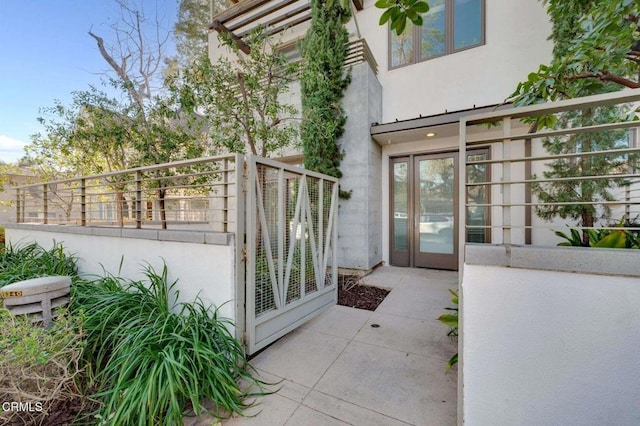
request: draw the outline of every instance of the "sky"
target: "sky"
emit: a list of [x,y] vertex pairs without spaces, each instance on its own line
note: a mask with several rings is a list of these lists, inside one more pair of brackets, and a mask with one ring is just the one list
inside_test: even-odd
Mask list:
[[[23,146],[30,142],[30,135],[44,130],[37,120],[39,109],[53,106],[56,99],[68,106],[72,97],[71,92],[88,89],[90,84],[100,87],[106,71],[111,71],[98,50],[95,40],[88,35],[88,30],[104,38],[107,44],[112,37],[111,25],[119,18],[119,8],[114,0],[0,0],[0,161],[12,162],[24,156]],[[170,30],[175,20],[178,0],[141,0],[146,12],[159,9],[164,28]]]

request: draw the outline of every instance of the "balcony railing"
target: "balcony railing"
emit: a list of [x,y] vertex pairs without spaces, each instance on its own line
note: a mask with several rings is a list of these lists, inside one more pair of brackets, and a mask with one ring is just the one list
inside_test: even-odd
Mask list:
[[243,160],[236,155],[201,158],[89,176],[26,185],[16,186],[16,223],[62,224],[84,226],[108,226],[142,228],[196,229],[232,233],[235,229],[235,212],[237,204],[237,166]]
[[[583,237],[588,237],[590,229],[614,231],[623,225],[628,232],[640,232],[640,153],[636,133],[640,124],[634,111],[640,101],[640,89],[519,108],[509,109],[463,118],[460,124],[460,161],[461,166],[460,193],[466,195],[466,202],[460,205],[460,223],[465,224],[459,238],[461,247],[470,242],[510,245],[554,246],[566,240],[557,235],[557,230],[571,237],[571,229],[575,230],[577,246]],[[552,128],[537,130],[529,123],[541,116],[555,116],[560,124]],[[612,119],[614,106],[628,111],[624,119]],[[471,148],[487,147],[488,155],[472,155]]]

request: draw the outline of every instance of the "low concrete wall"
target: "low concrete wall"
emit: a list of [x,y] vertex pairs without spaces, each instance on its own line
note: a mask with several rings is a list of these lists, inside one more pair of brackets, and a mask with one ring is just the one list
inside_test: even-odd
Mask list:
[[[640,425],[640,337],[640,251],[557,248],[471,247],[467,246],[467,262],[464,267],[462,285],[461,360],[462,418],[458,420],[466,425]],[[571,272],[586,268],[590,273],[562,272],[549,270],[561,268]],[[614,269],[628,276],[612,276]],[[597,275],[598,270],[609,275]]]
[[88,276],[95,275],[104,276],[104,271],[133,280],[143,279],[145,266],[150,265],[158,272],[162,272],[163,262],[167,265],[169,283],[179,280],[175,288],[180,292],[178,301],[185,302],[193,301],[197,295],[207,304],[222,306],[219,312],[223,316],[238,322],[236,302],[235,275],[235,246],[232,234],[212,233],[197,231],[145,230],[110,228],[82,227],[51,225],[34,225],[6,224],[6,241],[16,246],[35,242],[46,248],[50,248],[56,243],[62,244],[66,251],[79,257],[78,267],[81,274]]

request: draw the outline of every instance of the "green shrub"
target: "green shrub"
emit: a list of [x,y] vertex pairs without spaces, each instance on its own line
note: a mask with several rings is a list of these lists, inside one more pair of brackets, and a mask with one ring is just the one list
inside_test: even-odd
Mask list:
[[4,250],[5,240],[5,228],[0,226],[0,250],[1,252],[3,248]]
[[[611,226],[619,229],[586,229],[582,231],[574,228],[569,228],[569,233],[565,233],[558,231],[554,231],[555,235],[566,240],[557,244],[557,246],[577,246],[601,248],[617,248],[638,249],[640,246],[640,232],[634,229],[624,229],[627,228],[639,228],[638,224],[632,223],[625,223],[622,219],[618,224]],[[588,239],[588,245],[584,242]]]
[[241,344],[230,333],[231,321],[218,316],[217,310],[212,312],[198,300],[191,304],[175,304],[177,293],[172,292],[175,283],[168,285],[166,266],[159,275],[150,266],[146,271],[148,282],[135,281],[127,282],[120,278],[109,276],[93,282],[79,282],[74,288],[71,308],[85,313],[84,325],[87,337],[86,359],[92,366],[93,382],[99,391],[94,395],[103,404],[96,416],[107,424],[126,425],[171,425],[182,424],[183,411],[190,405],[196,415],[206,410],[200,402],[209,399],[228,414],[239,413],[247,407],[246,398],[252,396],[240,387],[239,381],[243,380],[248,385],[263,384],[251,377]]
[[76,277],[77,273],[76,264],[77,260],[75,256],[65,253],[63,246],[58,244],[48,250],[35,243],[33,243],[23,246],[14,246],[10,244],[4,251],[0,252],[0,288],[4,286],[15,282],[39,277],[59,275]]
[[78,387],[77,377],[83,372],[80,364],[83,342],[80,321],[64,312],[47,328],[31,324],[27,319],[14,317],[4,308],[0,307],[0,402],[16,402],[31,403],[30,410],[0,410],[0,424],[51,424],[49,416],[62,405],[82,406],[82,393]]

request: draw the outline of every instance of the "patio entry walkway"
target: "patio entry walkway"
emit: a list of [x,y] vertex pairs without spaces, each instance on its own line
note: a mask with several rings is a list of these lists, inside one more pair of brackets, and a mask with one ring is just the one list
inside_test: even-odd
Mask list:
[[[380,267],[364,279],[366,284],[392,289],[391,293],[374,312],[340,306],[336,306],[282,338],[253,359],[252,364],[266,381],[284,380],[278,393],[261,398],[259,405],[246,413],[255,417],[239,417],[222,421],[225,426],[248,425],[273,426],[288,425],[431,425],[444,426],[456,424],[457,406],[457,368],[445,373],[446,362],[458,347],[447,336],[447,327],[435,320],[451,303],[448,288],[457,289],[457,276],[455,272],[389,267]],[[190,424],[212,424],[198,421]]]

